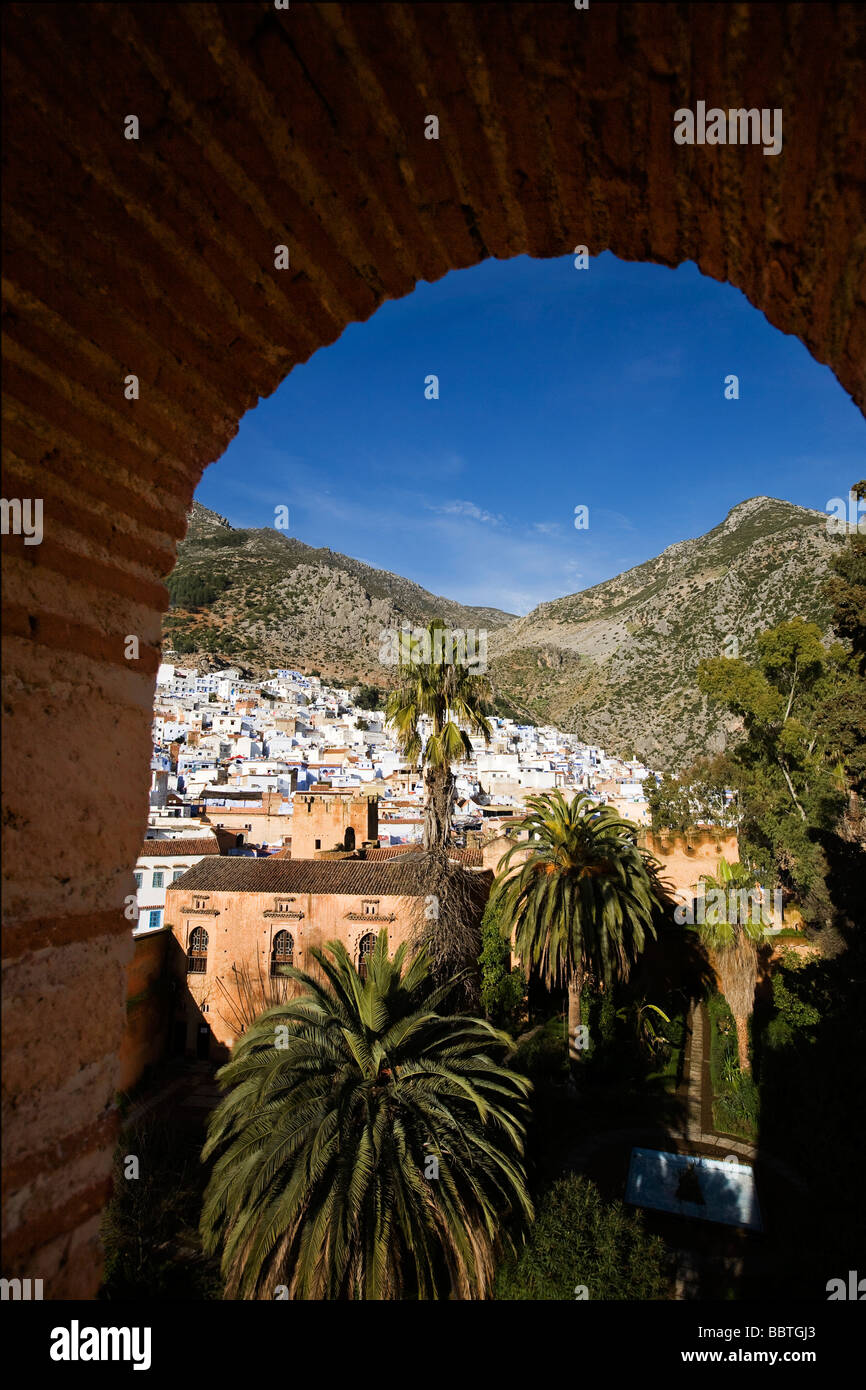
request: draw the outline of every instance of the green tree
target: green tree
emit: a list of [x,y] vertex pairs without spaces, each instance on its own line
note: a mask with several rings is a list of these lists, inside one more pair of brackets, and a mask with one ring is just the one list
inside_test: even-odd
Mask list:
[[650,1056],[661,1054],[669,1041],[660,1031],[652,1015],[656,1015],[665,1025],[670,1025],[671,1019],[660,1007],[642,998],[633,1000],[616,1011],[616,1017],[633,1028],[636,1041],[643,1052]]
[[270,1297],[281,1284],[294,1299],[483,1298],[490,1288],[499,1243],[510,1249],[509,1223],[518,1228],[533,1216],[522,1164],[530,1083],[495,1060],[511,1040],[483,1020],[439,1013],[448,989],[431,990],[427,960],[421,952],[407,964],[405,945],[389,960],[387,933],[382,931],[361,978],[340,942],[310,951],[324,979],[287,967],[283,973],[303,987],[303,993],[265,1012],[237,1043],[232,1059],[218,1075],[227,1093],[212,1116],[203,1158],[217,1155],[206,1193],[201,1226],[206,1250],[221,1248],[227,1297]]
[[844,774],[835,748],[828,736],[825,715],[827,703],[850,658],[840,643],[825,649],[818,626],[797,617],[759,635],[757,664],[740,659],[716,658],[699,663],[698,684],[703,692],[722,703],[743,721],[745,736],[735,747],[731,762],[737,776],[741,807],[740,839],[750,859],[763,871],[770,872],[801,897],[821,884],[826,868],[813,831],[833,827],[843,804]]
[[757,944],[763,937],[762,907],[755,896],[755,875],[742,863],[729,864],[722,856],[718,863],[716,875],[702,874],[701,880],[713,898],[699,927],[699,933],[734,1019],[741,1071],[750,1071],[748,1049],[748,1019],[752,1015],[757,977]]
[[646,1233],[640,1213],[632,1213],[620,1202],[604,1203],[595,1185],[583,1176],[572,1175],[556,1180],[540,1201],[538,1214],[520,1254],[505,1261],[496,1278],[495,1297],[500,1300],[573,1301],[582,1295],[593,1301],[622,1300],[658,1300],[667,1297],[669,1255],[661,1238]]
[[[785,951],[779,967],[772,977],[774,1016],[767,1025],[766,1034],[768,1045],[778,1047],[792,1045],[799,1050],[814,1044],[824,1011],[821,1007],[816,1007],[816,1000],[823,1005],[822,991],[818,989],[806,962],[795,951]],[[804,981],[808,981],[807,989],[803,989]]]
[[385,705],[386,693],[373,685],[362,684],[353,698],[353,702],[356,708],[372,711],[382,710]]
[[666,773],[659,779],[655,774],[645,780],[645,791],[653,832],[668,830],[684,833],[693,827],[695,819],[692,809],[688,787],[671,775]]
[[[844,766],[849,789],[861,797],[866,795],[866,517],[862,517],[856,531],[850,533],[846,544],[831,565],[832,574],[824,590],[833,607],[831,620],[836,634],[847,647],[849,656],[838,661],[832,688],[821,712],[821,732],[828,745]],[[852,490],[856,497],[866,501],[866,481],[860,481]]]
[[507,929],[503,927],[501,908],[495,901],[489,900],[482,920],[481,931],[481,1004],[486,1017],[497,1025],[511,1029],[515,1027],[522,1011],[526,990],[526,979],[523,971],[511,964],[510,940]]
[[[569,1045],[572,1058],[577,1058],[576,1031],[580,1024],[581,994],[586,976],[602,986],[626,977],[632,963],[643,951],[647,934],[655,935],[653,915],[661,897],[651,857],[636,846],[637,827],[619,817],[613,809],[580,795],[568,803],[558,791],[527,798],[528,813],[515,829],[528,832],[528,842],[514,844],[501,859],[493,895],[509,929],[514,932],[517,951],[526,971],[537,971],[547,985],[565,984],[569,992]],[[513,858],[519,854],[527,856],[512,875]]]
[[[487,716],[490,693],[486,677],[473,672],[466,664],[449,660],[441,636],[446,630],[441,620],[433,620],[426,629],[423,643],[412,641],[409,651],[400,650],[397,687],[388,697],[386,713],[404,756],[425,768],[425,811],[423,837],[423,849],[444,855],[450,838],[454,790],[452,765],[475,756],[469,733],[481,735],[487,743],[493,737]],[[426,719],[432,727],[425,743],[422,734],[422,723]]]
[[[831,565],[831,577],[826,587],[827,595],[833,605],[833,627],[838,636],[849,644],[861,676],[866,675],[866,516],[860,518],[856,531],[849,534],[847,544]],[[866,480],[860,480],[851,490],[856,499],[866,502]]]
[[736,795],[731,802],[727,794],[735,779],[730,756],[725,754],[699,756],[682,775],[682,780],[688,787],[697,823],[711,825],[726,829],[734,827],[738,819],[738,808]]
[[[100,1300],[137,1300],[221,1299],[223,1290],[218,1261],[204,1257],[197,1227],[205,1178],[195,1137],[161,1123],[150,1114],[124,1130],[114,1156],[112,1196],[103,1211],[100,1234],[105,1260]],[[140,1180],[130,1179],[127,1166],[130,1154],[137,1157],[142,1175]]]

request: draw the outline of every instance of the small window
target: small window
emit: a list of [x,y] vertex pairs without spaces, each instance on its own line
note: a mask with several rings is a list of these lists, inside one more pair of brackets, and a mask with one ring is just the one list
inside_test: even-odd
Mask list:
[[143,884],[143,872],[135,872],[134,876],[136,887],[137,889],[141,889]]
[[164,885],[164,871],[158,871],[154,870],[152,877],[152,886],[155,888],[162,888]]
[[377,903],[374,901],[364,901],[362,907],[363,915],[372,916],[377,915]]
[[174,870],[172,882],[176,882],[186,872],[186,868],[179,868]]
[[316,850],[321,849],[321,840],[316,838],[315,842],[315,846]]
[[207,965],[208,934],[204,928],[198,926],[190,933],[187,969],[187,973],[206,973]]
[[149,911],[149,919],[148,926],[150,930],[158,929],[161,925],[162,911],[161,909],[157,909]]
[[373,950],[375,943],[375,938],[372,933],[368,933],[360,940],[358,951],[358,974],[362,980],[366,980],[367,976],[367,971],[368,959]]
[[294,940],[291,933],[281,930],[274,936],[270,966],[270,977],[278,977],[281,972],[279,966],[292,966],[294,962]]
[[207,905],[207,898],[203,897],[194,897],[194,908],[198,910],[205,910]]

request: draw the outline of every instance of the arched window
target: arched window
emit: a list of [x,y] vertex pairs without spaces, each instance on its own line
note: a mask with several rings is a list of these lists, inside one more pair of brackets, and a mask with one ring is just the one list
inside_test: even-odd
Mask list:
[[368,958],[372,952],[375,944],[375,937],[372,933],[368,933],[361,938],[358,950],[358,972],[361,979],[365,980],[367,976],[367,962]]
[[281,974],[279,966],[292,966],[294,961],[294,939],[290,932],[283,930],[276,933],[274,937],[271,955],[270,970],[271,977],[277,977]]
[[354,827],[346,827],[344,839],[344,847],[346,851],[354,851],[356,844],[356,837]]
[[205,973],[207,968],[208,932],[202,927],[195,927],[190,934],[188,956],[187,973]]

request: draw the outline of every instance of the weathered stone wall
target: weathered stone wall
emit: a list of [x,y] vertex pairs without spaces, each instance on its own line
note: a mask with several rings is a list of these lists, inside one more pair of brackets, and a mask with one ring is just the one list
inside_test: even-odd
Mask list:
[[375,839],[378,833],[378,797],[374,794],[336,792],[332,794],[316,792],[295,797],[293,814],[288,820],[288,829],[291,834],[292,859],[313,859],[319,851],[331,851],[343,844],[346,830],[350,828],[354,831],[355,841],[354,848],[360,849],[365,840]]
[[[385,300],[489,256],[558,256],[576,246],[672,265],[692,258],[707,275],[733,282],[783,331],[796,334],[866,407],[864,11],[855,5],[544,5],[300,5],[279,11],[262,4],[10,4],[4,23],[4,498],[42,498],[45,536],[40,546],[4,536],[4,1159],[4,1272],[44,1278],[47,1297],[92,1296],[99,1280],[98,1218],[108,1185],[131,935],[121,911],[146,822],[151,709],[167,574],[201,470],[223,452],[244,412],[273,391],[289,371]],[[675,147],[673,110],[698,102],[784,109],[784,152],[770,158],[757,147]],[[274,270],[274,246],[289,245],[290,269]],[[123,139],[125,115],[138,115],[140,139]],[[424,139],[426,115],[439,116],[440,140]],[[139,376],[139,400],[123,395],[128,373]],[[124,655],[128,634],[140,640],[137,660]]]
[[168,930],[163,928],[134,937],[134,954],[127,970],[126,1020],[120,1047],[120,1063],[117,1088],[121,1093],[130,1091],[144,1074],[146,1068],[160,1062],[167,1053],[171,1014],[170,999],[166,978],[167,948],[171,938]]
[[697,895],[701,875],[716,875],[719,859],[724,857],[729,864],[740,861],[736,832],[723,832],[701,827],[686,835],[645,832],[641,837],[641,844],[661,862],[660,874],[663,881],[670,885],[674,896],[681,902]]
[[[295,944],[294,966],[318,974],[319,968],[309,953],[312,948],[324,949],[330,940],[340,940],[357,966],[360,938],[387,929],[390,953],[409,938],[418,912],[416,901],[396,895],[377,894],[378,916],[364,916],[363,895],[292,893],[292,910],[298,917],[273,915],[274,893],[209,891],[207,915],[182,910],[191,906],[192,895],[179,884],[166,893],[166,920],[176,943],[171,965],[180,986],[174,1005],[175,1018],[187,1017],[186,1052],[194,1055],[197,1029],[206,1020],[213,1038],[211,1054],[216,1061],[225,1057],[237,1038],[238,990],[234,967],[244,971],[256,990],[268,982],[274,938],[279,931],[290,931]],[[187,974],[186,965],[190,931],[202,925],[208,934],[207,970],[202,974]]]

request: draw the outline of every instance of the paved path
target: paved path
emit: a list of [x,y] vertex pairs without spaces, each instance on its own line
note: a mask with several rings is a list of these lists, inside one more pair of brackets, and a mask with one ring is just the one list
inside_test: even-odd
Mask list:
[[745,1140],[726,1136],[714,1128],[712,1104],[713,1100],[710,1067],[710,1047],[709,1022],[703,1002],[693,1002],[689,1015],[688,1026],[690,1037],[687,1073],[688,1083],[687,1118],[686,1136],[690,1142],[725,1148],[727,1153],[753,1159],[758,1155],[757,1147]]
[[153,1112],[168,1111],[172,1120],[189,1119],[196,1113],[203,1118],[205,1113],[216,1105],[221,1093],[214,1077],[214,1065],[204,1062],[190,1062],[179,1075],[131,1107],[123,1122],[124,1128],[137,1124],[143,1117]]

